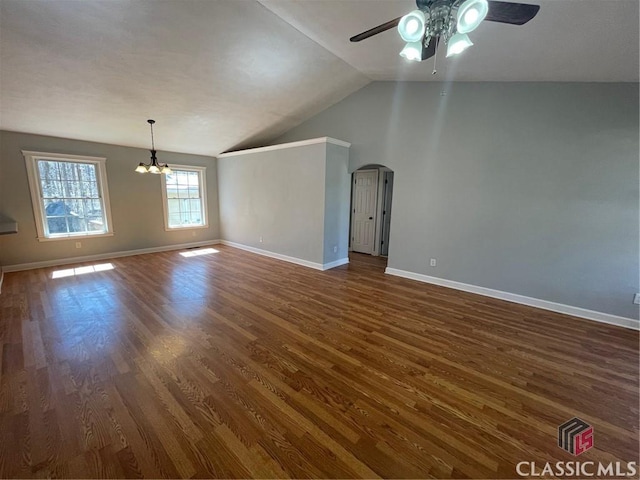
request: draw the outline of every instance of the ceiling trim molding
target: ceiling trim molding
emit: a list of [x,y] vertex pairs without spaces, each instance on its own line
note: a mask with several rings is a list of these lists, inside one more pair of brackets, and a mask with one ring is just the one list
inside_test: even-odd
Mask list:
[[326,143],[341,146],[348,148],[351,146],[351,143],[330,137],[322,137],[318,138],[268,146],[230,152],[217,155],[217,158],[224,158],[249,154],[285,149],[317,144]]

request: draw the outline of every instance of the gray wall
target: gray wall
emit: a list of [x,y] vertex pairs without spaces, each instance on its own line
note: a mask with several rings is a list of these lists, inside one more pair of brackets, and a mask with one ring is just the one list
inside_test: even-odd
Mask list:
[[[351,177],[348,170],[349,154],[349,149],[346,147],[327,143],[326,148],[325,203],[324,238],[324,263],[330,263],[341,259],[348,258],[349,235],[350,181]],[[338,250],[334,253],[334,247]]]
[[[638,84],[503,83],[410,83],[374,82],[277,139],[274,144],[326,135],[350,141],[350,172],[366,164],[383,164],[395,171],[389,267],[485,287],[630,318],[639,318],[638,307],[632,304],[633,293],[640,291],[639,282]],[[438,259],[437,267],[428,266],[431,257]]]
[[[225,240],[316,263],[323,263],[323,244],[325,169],[326,147],[324,143],[271,151],[246,153],[235,156],[219,158],[218,163],[221,234]],[[261,235],[264,242],[259,241]]]
[[[18,221],[19,234],[0,236],[0,265],[10,265],[170,245],[219,239],[216,159],[210,157],[164,152],[158,152],[158,160],[172,164],[206,166],[209,228],[167,232],[164,227],[160,177],[156,175],[141,175],[133,171],[137,163],[149,161],[149,150],[58,138],[1,131],[0,139],[0,213]],[[87,238],[40,242],[36,238],[36,229],[24,158],[21,153],[22,149],[51,153],[61,153],[105,157],[114,232],[113,237]],[[75,241],[81,241],[82,249],[75,249]]]

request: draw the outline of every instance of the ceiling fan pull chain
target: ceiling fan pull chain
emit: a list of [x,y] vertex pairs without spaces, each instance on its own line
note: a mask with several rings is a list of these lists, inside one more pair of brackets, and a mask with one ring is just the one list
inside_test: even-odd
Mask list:
[[431,40],[435,42],[436,42],[436,46],[434,54],[434,61],[432,75],[436,75],[437,73],[436,67],[437,59],[437,49],[438,45],[437,38],[432,38]]

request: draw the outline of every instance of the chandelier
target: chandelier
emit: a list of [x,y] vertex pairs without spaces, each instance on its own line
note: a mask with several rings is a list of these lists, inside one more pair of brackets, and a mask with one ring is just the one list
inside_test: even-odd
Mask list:
[[151,160],[150,164],[141,163],[136,167],[135,172],[141,173],[164,174],[171,174],[172,172],[168,164],[161,164],[157,162],[156,152],[154,144],[153,125],[156,120],[150,119],[146,121],[150,124],[151,132],[152,149],[150,150],[151,156]]
[[435,50],[439,42],[444,40],[447,45],[447,57],[461,53],[473,44],[467,34],[476,29],[488,13],[489,5],[487,0],[467,0],[458,7],[454,7],[457,2],[449,0],[432,2],[417,2],[419,8],[402,17],[398,24],[398,31],[403,40],[407,43],[399,54],[408,60],[421,61],[432,42],[431,49]]

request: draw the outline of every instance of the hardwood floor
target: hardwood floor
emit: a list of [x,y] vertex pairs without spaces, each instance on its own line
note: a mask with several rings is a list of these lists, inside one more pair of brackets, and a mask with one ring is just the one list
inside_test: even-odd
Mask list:
[[[61,477],[86,478],[141,477],[259,477],[517,478],[517,462],[594,461],[638,461],[638,332],[385,275],[382,259],[355,254],[350,264],[323,273],[223,246],[213,247],[219,252],[189,257],[169,252],[97,262],[110,265],[74,271],[66,266],[6,274],[0,301],[0,476],[4,478]],[[594,426],[595,447],[576,458],[557,446],[557,427],[575,415]]]

